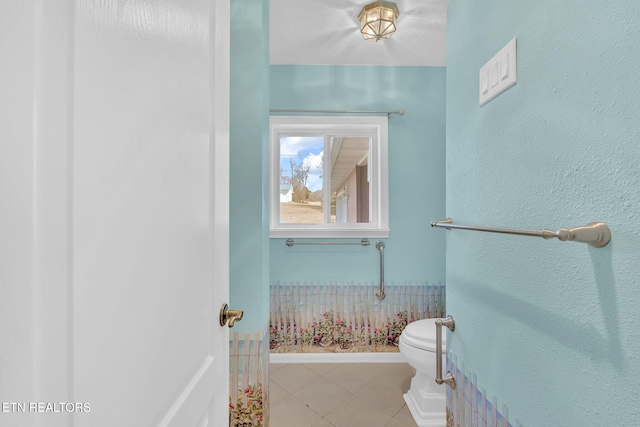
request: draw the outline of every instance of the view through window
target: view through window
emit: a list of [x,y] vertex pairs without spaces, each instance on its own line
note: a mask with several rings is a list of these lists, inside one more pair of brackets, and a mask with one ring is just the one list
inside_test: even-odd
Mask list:
[[[386,118],[288,117],[272,117],[271,124],[272,152],[271,237],[284,233],[289,236],[338,234],[347,237],[349,231],[359,231],[358,236],[366,237],[363,232],[368,231],[378,236],[380,232],[388,234],[386,213],[389,208],[381,202],[387,200],[386,141]],[[385,152],[385,159],[380,155]]]
[[[296,224],[301,223],[369,223],[369,179],[368,172],[370,137],[314,136],[284,136],[280,137],[280,222]],[[325,171],[325,152],[330,154],[327,158]]]

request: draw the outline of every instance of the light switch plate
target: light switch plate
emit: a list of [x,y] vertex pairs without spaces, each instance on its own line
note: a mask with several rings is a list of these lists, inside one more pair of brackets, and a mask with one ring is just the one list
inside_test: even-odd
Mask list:
[[516,83],[517,79],[516,64],[516,38],[514,38],[499,52],[480,69],[479,76],[479,106],[483,105]]

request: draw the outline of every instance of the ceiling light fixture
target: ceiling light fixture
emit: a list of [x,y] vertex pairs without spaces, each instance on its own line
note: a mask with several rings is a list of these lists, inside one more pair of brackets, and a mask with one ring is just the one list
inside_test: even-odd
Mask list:
[[360,22],[360,30],[365,40],[372,40],[376,41],[390,38],[392,34],[396,31],[396,27],[395,23],[399,13],[398,9],[395,3],[388,1],[379,0],[372,3],[365,5],[361,11],[358,18]]

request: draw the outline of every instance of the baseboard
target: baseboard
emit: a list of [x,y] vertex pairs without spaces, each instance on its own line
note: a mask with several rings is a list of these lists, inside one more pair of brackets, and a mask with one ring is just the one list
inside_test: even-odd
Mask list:
[[360,353],[270,353],[270,363],[407,363],[401,353],[397,352],[364,352]]

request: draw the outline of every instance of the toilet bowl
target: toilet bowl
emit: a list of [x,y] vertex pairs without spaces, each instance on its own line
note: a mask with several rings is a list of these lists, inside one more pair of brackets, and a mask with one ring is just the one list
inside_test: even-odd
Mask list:
[[[436,350],[436,330],[435,319],[431,318],[412,322],[401,333],[399,341],[399,350],[405,359],[416,371],[416,375],[412,378],[410,388],[404,395],[405,401],[418,427],[446,427],[446,386],[435,384]],[[446,347],[446,328],[442,328],[442,353],[444,358]]]

